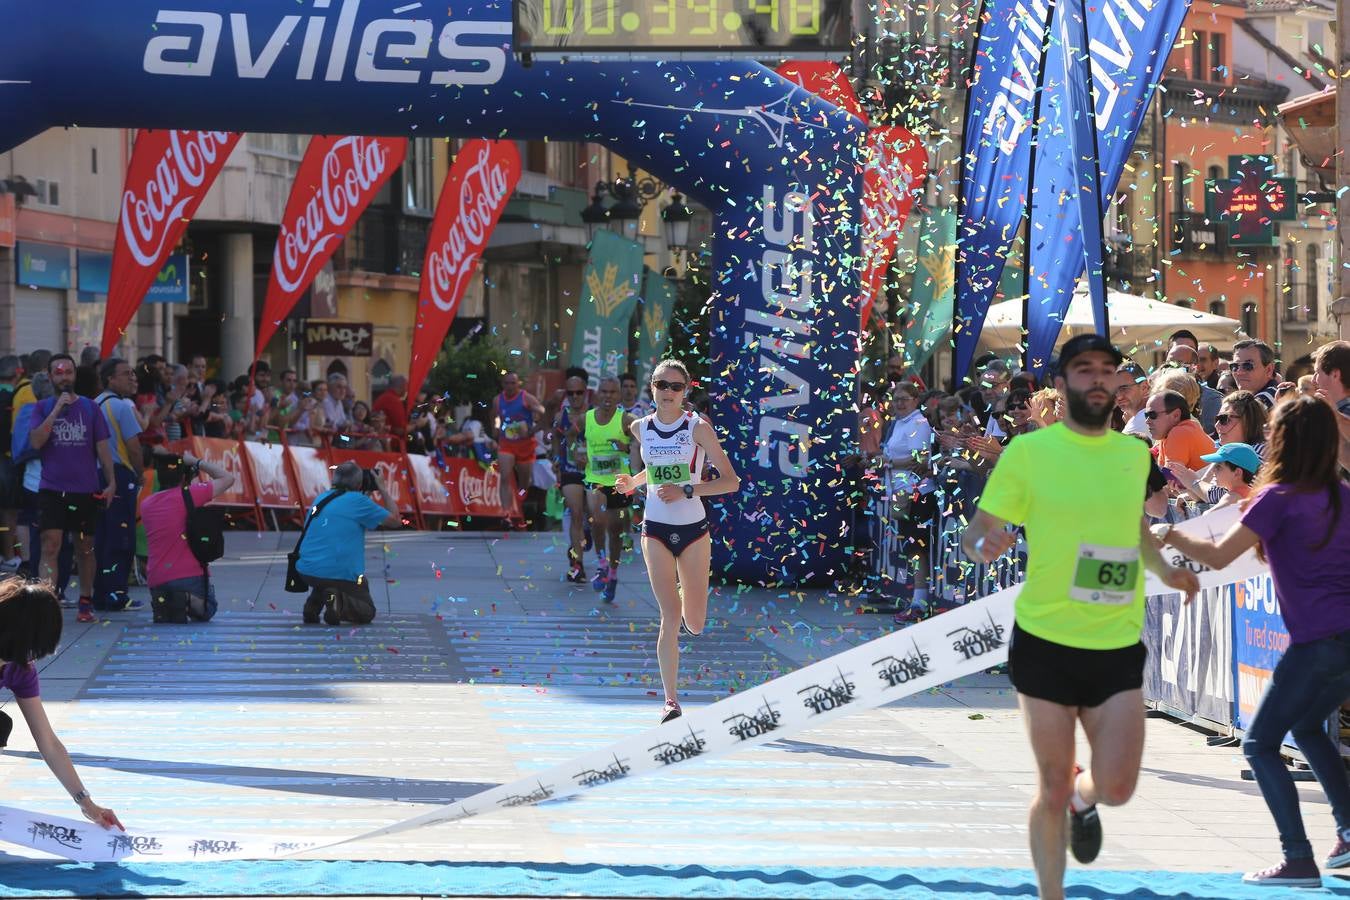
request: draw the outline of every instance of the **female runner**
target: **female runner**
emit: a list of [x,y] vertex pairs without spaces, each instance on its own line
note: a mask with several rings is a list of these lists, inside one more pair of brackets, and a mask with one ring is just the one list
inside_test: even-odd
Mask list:
[[[658,658],[665,698],[661,721],[665,722],[682,715],[677,696],[680,629],[699,635],[706,621],[710,567],[709,524],[702,498],[736,491],[740,482],[709,421],[682,408],[690,377],[683,363],[665,359],[654,368],[651,383],[656,412],[633,422],[631,430],[645,468],[635,475],[618,475],[616,490],[626,493],[646,484],[646,510],[642,533],[642,550],[661,615],[658,643]],[[704,466],[709,461],[719,476],[708,482],[699,480]]]

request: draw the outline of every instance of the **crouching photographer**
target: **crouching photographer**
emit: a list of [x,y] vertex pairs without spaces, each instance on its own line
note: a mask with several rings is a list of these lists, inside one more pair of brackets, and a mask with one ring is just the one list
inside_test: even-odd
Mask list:
[[[142,503],[141,518],[146,532],[148,556],[147,575],[154,622],[183,624],[190,620],[208,621],[217,609],[214,589],[210,582],[207,564],[223,555],[223,525],[216,510],[206,511],[205,507],[235,484],[235,476],[216,464],[185,453],[181,456],[158,450],[153,459],[159,489]],[[200,471],[212,479],[207,483],[197,480]]]
[[[289,556],[286,590],[292,592],[312,591],[303,608],[303,622],[316,625],[322,612],[325,624],[336,625],[343,623],[367,624],[375,618],[376,610],[364,572],[364,532],[381,527],[396,528],[402,523],[393,495],[381,483],[377,475],[349,461],[332,468],[332,489],[318,498],[307,518],[299,540]],[[371,494],[378,494],[383,505],[372,499]]]

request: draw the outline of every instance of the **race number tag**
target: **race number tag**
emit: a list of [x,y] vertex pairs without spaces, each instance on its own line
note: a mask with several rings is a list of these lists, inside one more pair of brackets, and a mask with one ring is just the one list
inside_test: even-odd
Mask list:
[[522,421],[508,423],[503,429],[505,439],[514,441],[526,439],[529,435],[529,423]]
[[607,455],[597,455],[592,458],[592,466],[595,473],[600,474],[611,474],[615,473],[619,470],[622,457],[615,455],[605,454]]
[[691,478],[690,467],[688,463],[679,463],[675,464],[664,464],[647,466],[648,482],[653,485],[668,484],[680,484],[689,482]]
[[1081,602],[1110,605],[1124,605],[1134,601],[1139,574],[1139,548],[1124,548],[1082,544],[1079,549],[1073,582],[1069,592],[1071,598]]

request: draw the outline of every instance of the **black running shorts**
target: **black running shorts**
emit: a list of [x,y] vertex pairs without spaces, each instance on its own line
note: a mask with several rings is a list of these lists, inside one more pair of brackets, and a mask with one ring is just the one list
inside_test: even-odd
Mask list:
[[103,505],[92,494],[68,492],[43,489],[38,492],[37,501],[38,526],[40,531],[56,530],[75,535],[93,536]]
[[1014,625],[1009,652],[1009,669],[1012,682],[1018,693],[1066,706],[1089,708],[1098,706],[1116,694],[1142,688],[1147,649],[1142,642],[1123,648],[1111,650],[1091,650],[1071,647],[1042,639]]
[[620,510],[631,507],[631,496],[620,492],[614,486],[591,484],[587,484],[587,489],[603,494],[606,510]]

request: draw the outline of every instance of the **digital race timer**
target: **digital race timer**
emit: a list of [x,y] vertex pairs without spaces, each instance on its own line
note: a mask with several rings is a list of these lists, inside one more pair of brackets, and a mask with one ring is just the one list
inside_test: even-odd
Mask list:
[[776,59],[780,58],[837,57],[848,52],[852,37],[852,0],[514,0],[515,53],[547,57],[601,58],[614,56],[664,58],[748,56]]

